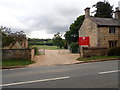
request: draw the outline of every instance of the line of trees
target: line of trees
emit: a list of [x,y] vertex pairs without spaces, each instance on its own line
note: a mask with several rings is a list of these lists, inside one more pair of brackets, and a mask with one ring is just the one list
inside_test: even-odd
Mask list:
[[28,38],[28,43],[29,47],[31,45],[44,45],[53,46],[54,45],[52,39],[42,39],[32,38]]

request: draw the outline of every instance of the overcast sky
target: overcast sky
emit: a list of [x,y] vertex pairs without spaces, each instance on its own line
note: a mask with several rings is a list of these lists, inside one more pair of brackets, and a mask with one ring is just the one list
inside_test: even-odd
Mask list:
[[[90,7],[92,10],[93,12],[94,8],[92,8],[92,4],[93,5],[99,1],[101,1],[99,0],[0,0],[0,25],[12,28],[17,28],[17,30],[22,30],[26,33],[28,37],[33,38],[53,38],[54,34],[58,32],[62,33],[62,35],[65,31],[69,30],[69,25],[79,16],[84,14],[84,10],[86,7]],[[113,4],[114,6],[114,8],[118,6],[118,3],[120,0],[108,0],[112,6]],[[102,1],[104,1],[104,0],[100,0]]]

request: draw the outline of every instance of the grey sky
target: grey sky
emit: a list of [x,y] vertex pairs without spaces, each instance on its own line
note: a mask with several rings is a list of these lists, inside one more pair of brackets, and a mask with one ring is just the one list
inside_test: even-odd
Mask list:
[[[79,16],[84,14],[84,9],[87,7],[91,7],[92,11],[95,9],[91,6],[96,3],[101,0],[98,0],[0,0],[0,11],[2,12],[0,15],[0,25],[6,26],[9,27],[21,29],[26,33],[28,37],[35,38],[52,38],[54,34],[58,32],[63,33],[68,30],[69,30],[69,25]],[[118,6],[118,4],[119,0],[109,0],[110,4],[115,6],[114,7],[114,8]],[[102,0],[100,1],[104,1]]]

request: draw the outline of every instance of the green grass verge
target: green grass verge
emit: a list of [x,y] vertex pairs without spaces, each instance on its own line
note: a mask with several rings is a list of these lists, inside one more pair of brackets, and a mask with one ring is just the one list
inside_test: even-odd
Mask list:
[[116,59],[120,58],[120,56],[94,56],[92,57],[87,57],[79,58],[76,60],[83,61],[87,61],[94,60],[107,59]]
[[45,49],[56,50],[60,48],[56,46],[52,46],[42,45],[33,45],[29,47],[36,47],[41,49]]
[[35,63],[34,61],[28,60],[3,60],[0,64],[0,66],[4,67],[17,66],[24,66]]

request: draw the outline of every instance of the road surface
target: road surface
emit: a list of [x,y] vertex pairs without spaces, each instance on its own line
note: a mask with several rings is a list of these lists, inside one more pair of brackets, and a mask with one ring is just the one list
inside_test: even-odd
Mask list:
[[118,60],[114,60],[116,61],[109,61],[90,63],[78,64],[70,65],[52,66],[28,68],[17,69],[5,70],[1,71],[3,72],[3,84],[1,85],[0,86],[2,86],[2,88],[118,88],[118,71],[119,73],[118,66]]

